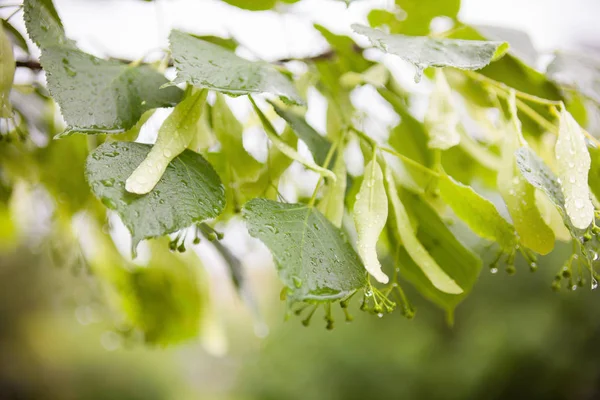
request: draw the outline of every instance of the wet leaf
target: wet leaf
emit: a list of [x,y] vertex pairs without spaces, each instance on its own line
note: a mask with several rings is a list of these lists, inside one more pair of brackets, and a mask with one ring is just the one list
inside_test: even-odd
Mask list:
[[206,90],[199,90],[189,94],[184,100],[175,107],[173,111],[165,120],[159,130],[156,142],[144,160],[135,170],[127,180],[125,188],[128,192],[142,195],[148,193],[154,188],[173,159],[184,151],[198,134],[199,122],[207,94]]
[[205,88],[236,96],[243,95],[267,93],[278,96],[283,100],[294,103],[303,103],[290,80],[269,64],[264,62],[252,62],[241,58],[220,46],[194,37],[174,29],[170,36],[171,49],[177,71],[177,77],[173,83],[177,84],[186,82],[200,88]]
[[594,207],[590,199],[590,193],[588,183],[588,175],[591,164],[591,159],[587,147],[582,129],[574,119],[570,113],[563,108],[560,114],[559,132],[555,148],[556,163],[559,180],[565,200],[566,212],[574,226],[580,229],[587,229],[594,219]]
[[346,164],[343,155],[339,154],[335,161],[333,168],[333,171],[336,176],[336,181],[328,184],[324,195],[318,205],[318,209],[337,227],[341,227],[344,214],[344,209],[347,180]]
[[24,10],[24,19],[28,34],[32,41],[36,44],[43,50],[52,46],[59,46],[74,47],[74,43],[66,37],[63,25],[57,12],[53,4],[52,0],[24,0],[23,4]]
[[429,106],[425,118],[425,126],[429,134],[429,139],[428,146],[431,148],[446,150],[460,143],[460,137],[458,130],[458,126],[460,122],[460,116],[455,106],[455,102],[452,98],[452,91],[448,83],[442,70],[436,70],[435,75],[435,85],[429,101]]
[[114,61],[103,60],[77,50],[64,47],[51,47],[42,52],[41,61],[47,75],[48,89],[60,107],[63,116],[68,126],[64,134],[79,133],[121,133],[133,127],[146,111],[155,108],[173,106],[181,100],[183,92],[175,87],[160,89],[161,85],[168,82],[164,76],[147,66],[130,66]]
[[294,301],[329,301],[342,298],[366,285],[366,274],[358,256],[341,231],[332,224],[316,209],[300,204],[286,204],[258,198],[250,201],[243,207],[243,215],[251,235],[261,240],[271,251],[281,279],[290,293],[288,297]]
[[373,158],[365,167],[364,178],[354,204],[353,213],[357,234],[357,242],[358,252],[364,264],[367,271],[377,280],[382,283],[387,283],[390,279],[382,270],[376,251],[377,242],[382,231],[385,226],[388,215],[388,201],[384,185],[383,173],[377,161]]
[[508,45],[504,42],[449,39],[388,34],[380,30],[370,28],[365,26],[354,24],[351,28],[357,33],[368,37],[373,46],[387,53],[393,54],[412,64],[416,67],[415,81],[419,83],[423,70],[428,67],[451,67],[469,70],[474,70],[482,68],[504,55],[508,49]]
[[407,212],[398,195],[396,187],[396,183],[389,168],[386,168],[385,186],[389,202],[390,212],[389,218],[393,220],[394,232],[398,239],[398,243],[402,243],[406,251],[412,260],[416,263],[423,273],[436,289],[442,292],[452,294],[461,294],[463,291],[458,285],[435,260],[417,238],[411,225]]
[[133,252],[140,240],[161,236],[188,227],[194,223],[218,216],[225,205],[224,189],[219,178],[210,165],[202,156],[189,150],[184,151],[170,163],[159,182],[151,192],[142,196],[129,193],[125,189],[125,181],[139,164],[146,158],[152,147],[144,144],[125,142],[110,142],[100,146],[88,157],[86,169],[87,179],[95,196],[101,200],[105,206],[116,211],[132,234]]

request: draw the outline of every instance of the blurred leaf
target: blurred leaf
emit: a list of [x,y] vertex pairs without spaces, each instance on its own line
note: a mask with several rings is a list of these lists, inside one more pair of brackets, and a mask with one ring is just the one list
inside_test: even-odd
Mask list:
[[268,93],[278,96],[286,101],[294,103],[303,103],[293,85],[286,77],[269,64],[264,62],[253,62],[240,58],[233,53],[217,45],[196,38],[180,31],[172,30],[170,37],[171,49],[177,71],[177,77],[173,83],[176,84],[185,82],[201,88],[206,88],[231,95],[247,95],[255,93]]
[[272,102],[272,105],[277,114],[289,124],[293,131],[307,146],[313,155],[315,162],[319,165],[325,166],[326,158],[331,146],[331,143],[312,128],[303,117],[288,109],[284,109]]
[[13,43],[27,53],[29,53],[29,50],[26,39],[23,36],[17,29],[6,20],[2,20],[2,24],[5,32],[8,36],[12,38]]
[[517,238],[513,226],[506,221],[498,212],[495,206],[488,200],[479,195],[470,187],[457,182],[449,176],[445,175],[440,178],[438,184],[439,191],[442,198],[460,219],[463,221],[479,236],[498,243],[505,252],[512,253],[517,245]]
[[[397,13],[392,12],[385,10],[378,9],[374,9],[369,12],[367,18],[370,26],[374,28],[378,27],[387,26],[390,33],[401,33],[403,24],[398,17]],[[430,29],[427,27],[427,31]]]
[[345,238],[341,230],[335,227],[316,209],[300,204],[285,204],[258,198],[250,201],[244,206],[243,213],[250,234],[263,242],[271,251],[281,279],[288,289],[291,301],[330,301],[343,298],[358,289],[364,288],[367,282],[364,268],[352,247]]
[[239,8],[248,10],[253,11],[259,11],[272,9],[276,5],[277,0],[221,0],[229,4]]
[[511,28],[497,26],[483,25],[478,25],[474,27],[481,35],[489,40],[501,41],[506,42],[510,45],[509,53],[519,59],[528,64],[533,65],[537,62],[538,57],[538,53],[533,44],[529,35],[523,31]]
[[190,91],[186,96],[174,109],[161,125],[156,142],[146,157],[127,179],[125,188],[128,192],[142,195],[150,192],[161,178],[170,162],[184,151],[198,134],[199,122],[207,95],[207,90],[198,90],[194,92]]
[[400,35],[391,35],[379,30],[355,24],[351,28],[357,33],[368,37],[373,46],[387,53],[393,54],[412,64],[416,67],[415,81],[419,83],[424,68],[431,67],[453,67],[461,69],[473,70],[480,69],[503,56],[508,49],[508,45],[504,42],[446,39],[442,39],[427,37],[415,37]]
[[425,117],[425,126],[429,135],[428,147],[436,149],[446,150],[459,144],[460,140],[460,135],[458,131],[458,126],[460,122],[460,117],[454,101],[452,97],[452,91],[448,83],[442,70],[436,70],[435,75],[435,85],[430,97],[429,104]]
[[125,181],[148,154],[152,146],[142,144],[125,142],[112,142],[101,145],[88,157],[86,175],[93,192],[107,207],[116,211],[120,216],[132,235],[132,253],[141,240],[161,236],[188,227],[194,223],[218,216],[225,206],[224,189],[219,178],[210,165],[199,154],[186,150],[170,163],[158,184],[150,193],[141,196],[129,193],[125,189]]
[[335,160],[333,170],[336,176],[336,182],[329,182],[322,198],[318,205],[318,209],[332,222],[332,224],[339,228],[342,226],[342,222],[344,215],[344,202],[346,193],[347,181],[347,175],[346,166],[343,154],[338,153],[338,157]]
[[396,183],[389,168],[386,168],[385,187],[391,211],[389,220],[393,221],[392,226],[393,234],[397,236],[397,243],[402,244],[412,260],[416,263],[426,277],[436,289],[444,293],[455,294],[459,294],[463,292],[462,288],[460,287],[443,267],[437,264],[435,260],[417,238],[411,225],[408,215],[404,206],[398,195],[396,187]]
[[10,104],[9,97],[13,82],[15,70],[16,69],[12,46],[3,28],[4,24],[0,23],[0,118],[8,118],[12,117],[12,108]]
[[334,61],[340,67],[343,72],[347,72],[351,71],[359,73],[364,71],[374,64],[370,61],[365,59],[362,54],[362,49],[348,36],[334,34],[323,26],[316,23],[314,26],[330,45],[333,52],[335,52]]
[[378,281],[382,283],[387,283],[390,279],[383,271],[377,255],[376,246],[380,235],[386,224],[388,216],[388,201],[384,184],[384,179],[382,171],[376,159],[374,157],[365,167],[364,177],[354,204],[353,215],[357,233],[357,242],[358,252],[365,266],[365,269]]
[[461,0],[396,0],[396,4],[407,14],[405,19],[401,22],[401,33],[408,35],[427,35],[430,30],[431,21],[436,17],[440,16],[444,16],[455,19],[460,9]]
[[164,76],[147,66],[128,66],[119,62],[103,60],[74,49],[63,47],[51,47],[42,52],[41,62],[47,74],[48,87],[53,97],[60,106],[62,114],[68,126],[66,132],[62,135],[82,132],[90,134],[105,133],[120,133],[132,128],[146,111],[155,108],[173,106],[181,100],[183,92],[177,88],[160,89],[160,86],[168,82]]
[[585,96],[599,104],[600,104],[600,60],[592,55],[580,54],[573,54],[557,53],[554,59],[548,67],[547,73],[550,78],[559,84],[576,90]]

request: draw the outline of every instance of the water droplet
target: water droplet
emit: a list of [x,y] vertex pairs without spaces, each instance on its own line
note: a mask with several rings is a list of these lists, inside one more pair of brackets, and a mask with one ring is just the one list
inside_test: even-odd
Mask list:
[[297,276],[292,276],[292,280],[296,288],[301,288],[302,284],[302,280]]
[[164,157],[169,158],[172,156],[172,151],[168,149],[165,149],[163,152]]
[[380,318],[384,317],[383,316],[383,313],[379,313],[376,315]]
[[494,267],[490,269],[490,271],[492,274],[496,274],[498,272],[498,268]]
[[107,179],[101,180],[101,183],[106,187],[112,187],[114,184],[115,180],[112,178]]

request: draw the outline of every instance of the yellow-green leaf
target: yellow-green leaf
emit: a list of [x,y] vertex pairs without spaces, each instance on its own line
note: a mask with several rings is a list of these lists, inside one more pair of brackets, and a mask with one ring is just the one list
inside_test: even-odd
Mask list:
[[342,221],[344,214],[344,203],[347,181],[346,175],[347,175],[345,162],[343,154],[338,154],[334,164],[333,171],[337,178],[335,182],[331,182],[328,187],[324,196],[317,207],[337,228],[341,227]]
[[429,106],[425,118],[425,126],[429,134],[429,138],[428,147],[445,150],[457,145],[460,141],[460,135],[458,131],[458,125],[460,121],[460,117],[452,97],[452,91],[448,83],[442,70],[438,69],[435,72],[435,86],[430,98]]
[[10,118],[12,115],[12,109],[10,104],[9,97],[12,86],[15,70],[15,61],[11,43],[4,31],[3,24],[0,22],[0,118]]

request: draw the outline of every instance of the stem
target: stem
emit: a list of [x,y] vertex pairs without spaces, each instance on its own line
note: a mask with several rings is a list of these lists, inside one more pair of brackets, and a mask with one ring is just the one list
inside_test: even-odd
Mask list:
[[421,171],[429,175],[436,177],[440,177],[440,174],[437,172],[424,166],[408,157],[399,153],[392,149],[385,147],[379,147],[379,149],[383,151],[393,155],[399,158],[404,162]]
[[[341,135],[340,139],[333,144],[330,148],[326,156],[323,166],[325,168],[329,168],[329,164],[330,164],[336,149],[345,138],[345,133]],[[320,175],[310,200],[308,204],[309,207],[313,207],[316,200],[317,193],[321,183],[323,181],[323,177],[324,176]]]

